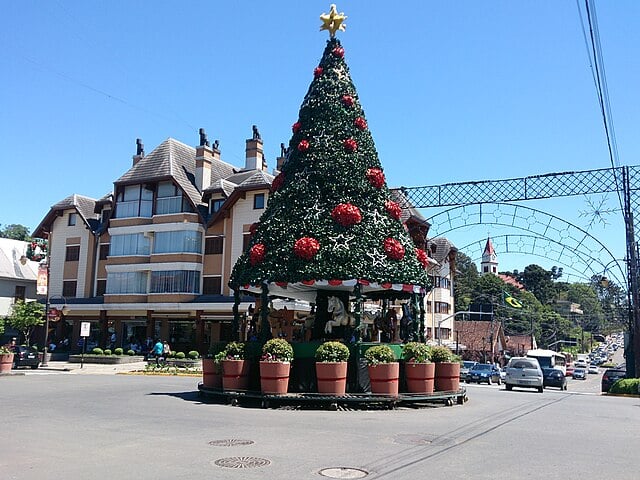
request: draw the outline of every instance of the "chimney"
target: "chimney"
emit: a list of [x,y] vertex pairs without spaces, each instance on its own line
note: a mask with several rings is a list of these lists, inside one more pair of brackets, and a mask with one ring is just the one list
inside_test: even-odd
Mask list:
[[253,124],[252,128],[253,132],[252,138],[246,140],[246,158],[245,169],[250,170],[262,170],[266,168],[266,164],[264,160],[263,149],[263,145],[261,137],[257,127]]
[[196,167],[195,180],[197,189],[201,192],[209,186],[211,182],[211,167],[214,156],[214,151],[210,146],[207,136],[203,128],[199,128],[199,141],[200,145],[196,147]]
[[137,137],[136,142],[136,154],[132,157],[133,161],[133,165],[136,165],[144,156],[144,146],[141,139]]
[[284,143],[281,143],[280,146],[280,156],[276,158],[276,165],[275,172],[279,172],[281,171],[283,166],[286,161],[288,150]]

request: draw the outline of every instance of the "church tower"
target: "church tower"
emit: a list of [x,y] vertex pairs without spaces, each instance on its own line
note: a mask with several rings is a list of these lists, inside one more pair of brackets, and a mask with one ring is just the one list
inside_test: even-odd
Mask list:
[[481,274],[490,273],[496,275],[498,274],[498,263],[497,256],[490,237],[488,237],[482,257],[481,266]]

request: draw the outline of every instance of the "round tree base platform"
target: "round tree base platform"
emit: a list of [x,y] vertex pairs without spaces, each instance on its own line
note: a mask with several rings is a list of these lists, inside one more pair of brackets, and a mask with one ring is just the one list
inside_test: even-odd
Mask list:
[[317,393],[289,393],[281,395],[265,394],[258,391],[232,391],[206,387],[201,382],[198,386],[200,396],[235,406],[240,404],[261,406],[263,408],[286,406],[320,408],[327,408],[331,410],[337,410],[339,406],[366,409],[383,408],[392,409],[403,405],[422,406],[426,407],[435,404],[450,406],[455,404],[462,405],[468,400],[465,387],[455,391],[440,391],[429,394],[423,394],[401,393],[397,396],[366,393],[348,393],[344,395],[335,396]]

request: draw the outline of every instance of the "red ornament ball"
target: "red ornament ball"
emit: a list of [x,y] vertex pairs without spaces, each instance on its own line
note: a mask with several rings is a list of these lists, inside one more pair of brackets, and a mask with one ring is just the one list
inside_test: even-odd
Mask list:
[[332,55],[339,58],[343,58],[344,56],[344,48],[342,47],[336,47],[331,51]]
[[382,188],[385,183],[385,178],[384,174],[382,170],[378,168],[369,168],[367,171],[366,176],[371,185],[377,188]]
[[274,192],[278,191],[281,188],[285,181],[285,176],[283,172],[282,172],[276,176],[273,181],[271,185],[271,191]]
[[320,244],[315,238],[311,237],[303,237],[295,241],[294,248],[294,253],[301,258],[305,260],[311,260],[316,255],[320,248]]
[[384,250],[388,257],[393,260],[402,260],[405,254],[405,250],[401,243],[397,240],[392,238],[386,238],[384,242]]
[[355,152],[357,149],[358,145],[356,141],[354,139],[350,138],[351,139],[346,139],[343,143],[344,150],[350,153]]
[[321,67],[316,67],[314,70],[314,77],[316,78],[320,77],[323,73],[323,68]]
[[342,104],[347,107],[352,107],[354,104],[354,100],[352,96],[348,95],[343,95],[341,99]]
[[266,248],[264,244],[259,243],[252,246],[249,253],[249,259],[252,266],[254,266],[263,262],[266,252]]
[[368,126],[366,120],[362,117],[358,117],[354,120],[354,124],[356,127],[357,128],[362,131],[368,128]]
[[293,133],[297,133],[300,129],[302,125],[301,124],[299,121],[297,122],[295,122],[292,126],[292,131]]
[[400,220],[402,214],[402,210],[399,204],[396,202],[389,200],[385,202],[385,208],[388,214],[393,218],[397,220]]
[[303,139],[303,140],[300,141],[297,148],[300,152],[305,152],[309,149],[309,145],[310,146],[308,141]]
[[358,207],[352,204],[348,203],[343,203],[338,205],[332,210],[331,215],[334,221],[341,225],[345,227],[360,223],[362,220],[362,215]]
[[418,248],[416,250],[416,255],[418,260],[422,265],[425,270],[428,266],[429,262],[427,253],[423,250]]

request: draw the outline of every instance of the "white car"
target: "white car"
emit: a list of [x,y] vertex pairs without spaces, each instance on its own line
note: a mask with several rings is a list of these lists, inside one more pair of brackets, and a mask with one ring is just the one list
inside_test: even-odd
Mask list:
[[599,369],[598,365],[594,364],[590,364],[588,367],[588,373],[591,374],[599,374]]
[[512,390],[513,387],[532,388],[536,389],[541,393],[544,391],[543,386],[543,373],[540,367],[538,360],[534,358],[522,357],[512,357],[506,367],[505,384],[506,390]]

